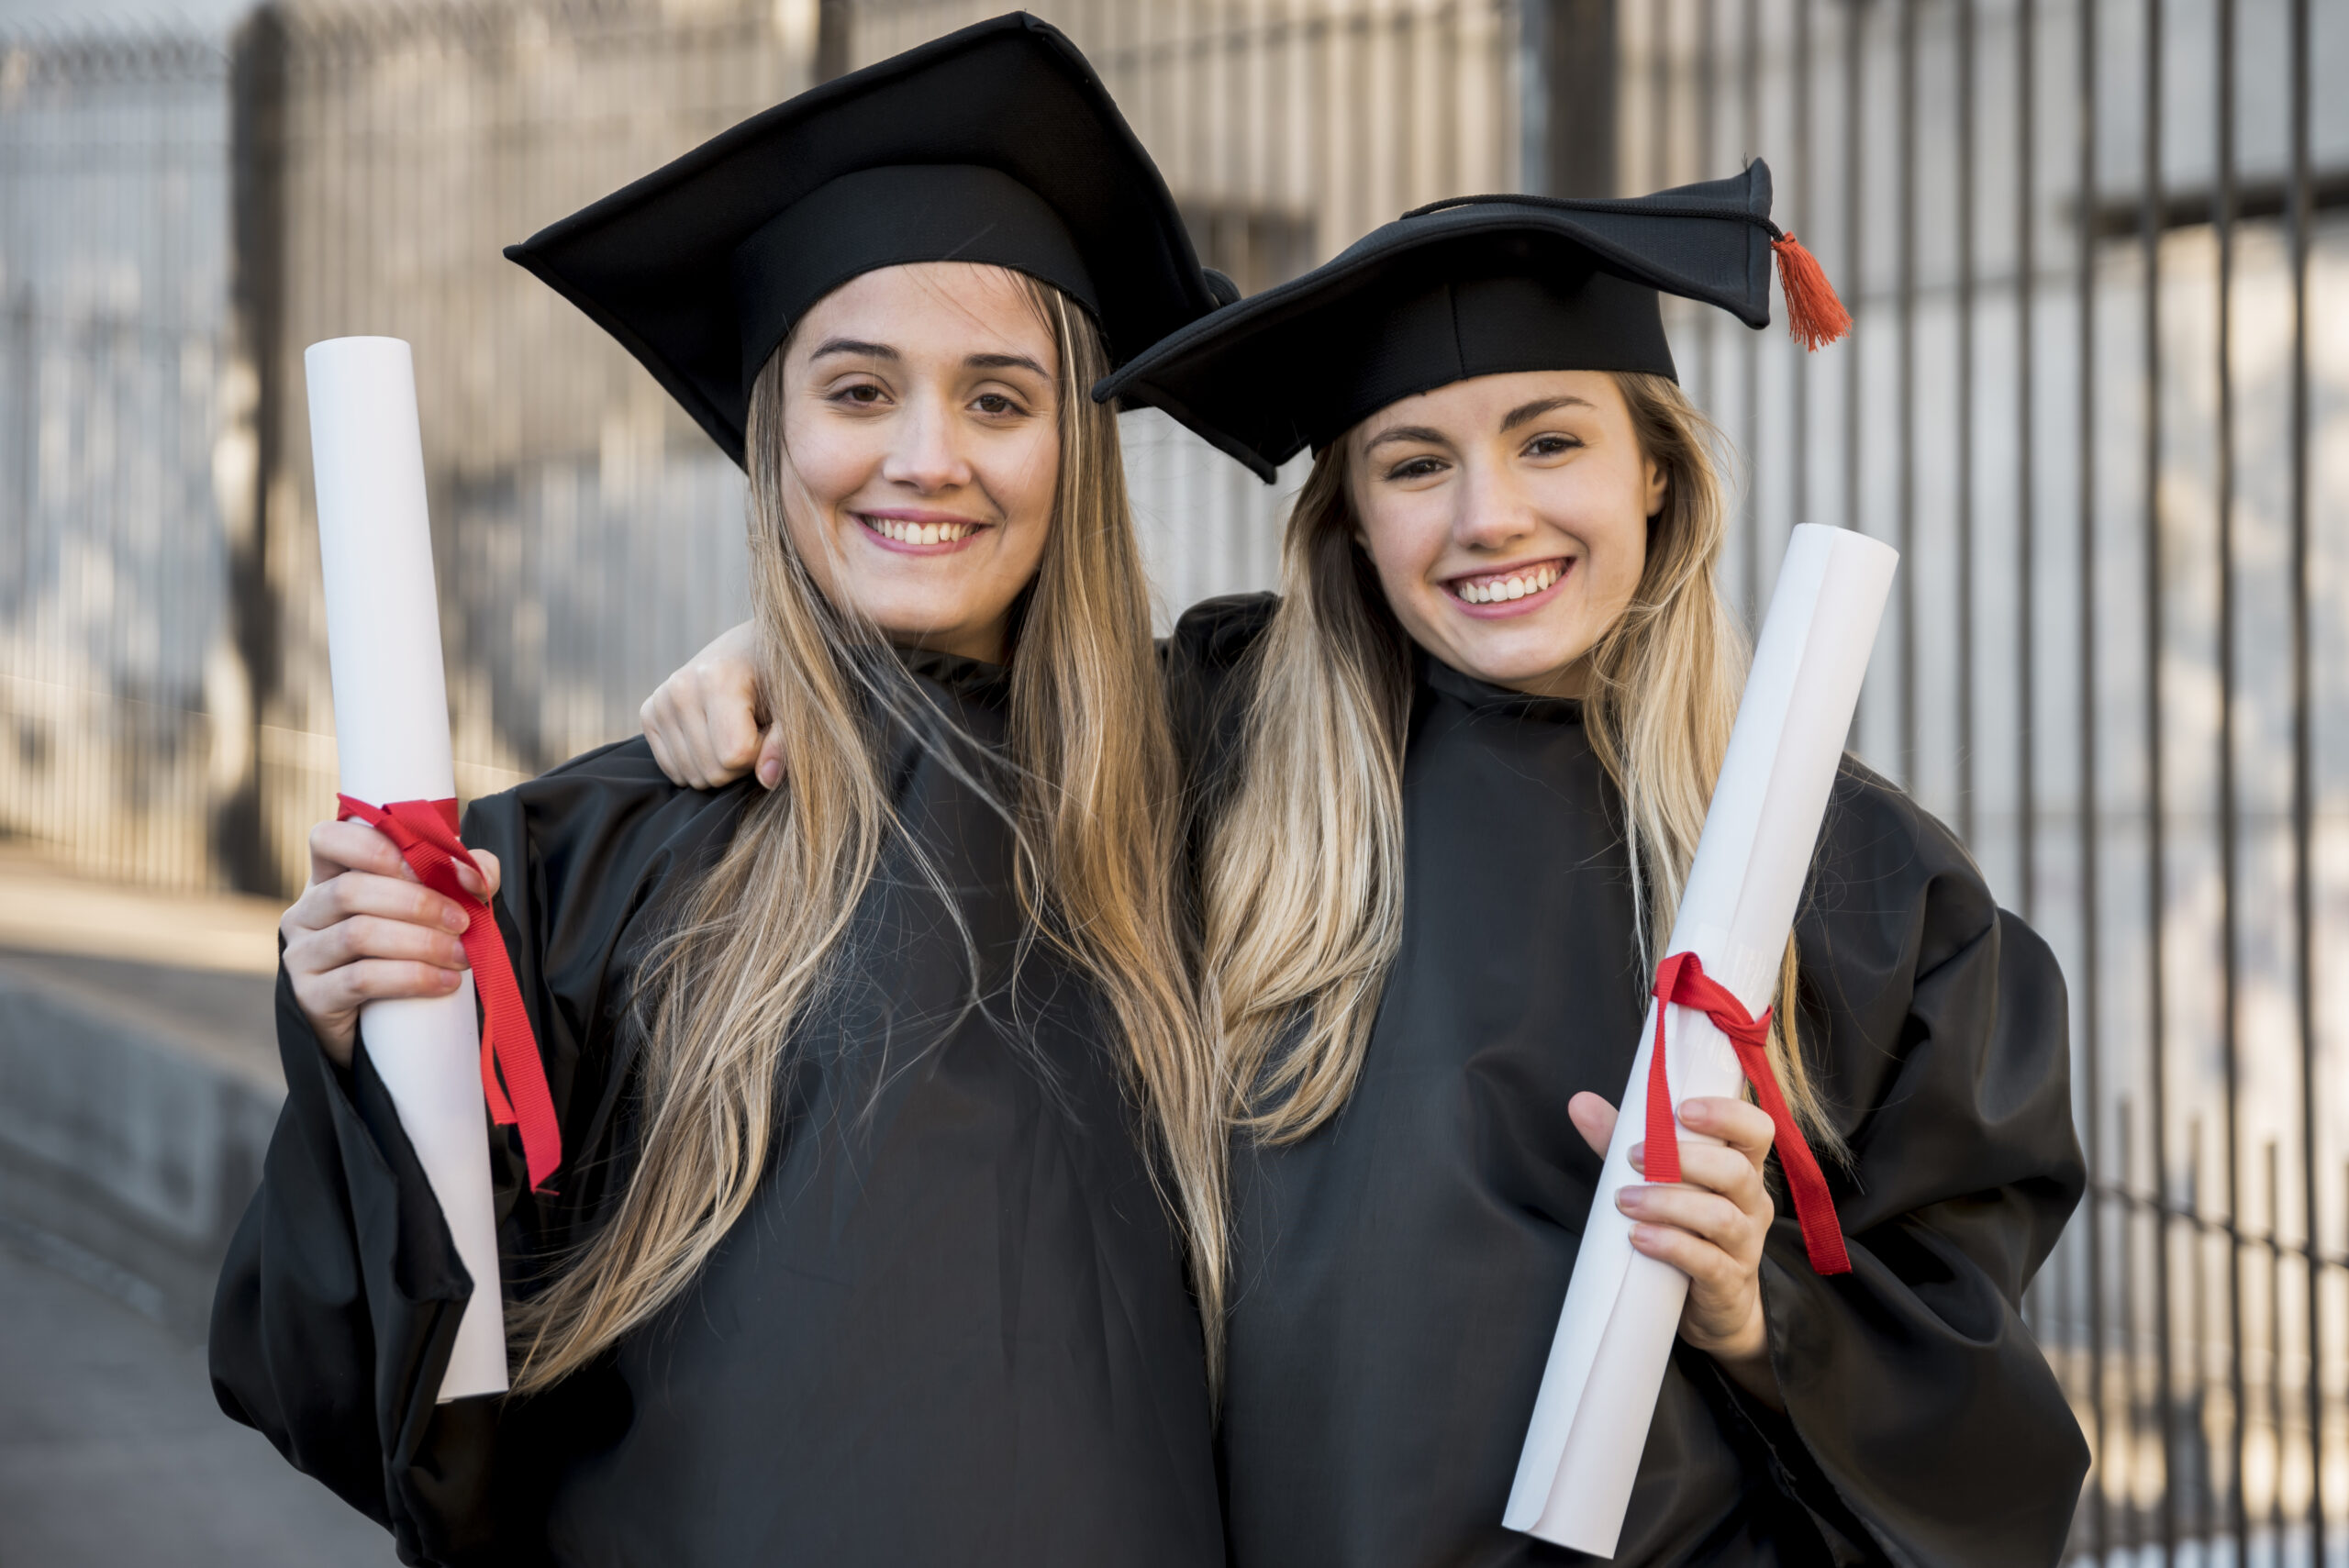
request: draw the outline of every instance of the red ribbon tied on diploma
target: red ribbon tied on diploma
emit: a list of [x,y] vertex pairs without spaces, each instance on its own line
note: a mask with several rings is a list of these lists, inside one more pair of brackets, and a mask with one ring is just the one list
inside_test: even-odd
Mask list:
[[1851,1266],[1830,1191],[1819,1165],[1788,1109],[1765,1053],[1772,1009],[1765,1008],[1758,1018],[1749,1016],[1735,995],[1705,973],[1696,954],[1683,951],[1665,958],[1658,967],[1653,994],[1658,1002],[1656,1033],[1647,1087],[1645,1177],[1652,1182],[1676,1183],[1682,1179],[1675,1121],[1666,1074],[1665,1018],[1668,1006],[1676,1005],[1703,1012],[1731,1042],[1745,1075],[1776,1129],[1775,1144],[1813,1268],[1820,1275],[1847,1273]]
[[463,889],[455,873],[458,863],[481,871],[458,836],[458,810],[455,799],[396,801],[381,807],[341,795],[340,819],[359,818],[386,834],[424,885],[454,900],[470,917],[462,940],[484,1011],[480,1067],[484,1096],[497,1126],[518,1126],[531,1187],[540,1192],[561,1161],[561,1133],[532,1029],[493,910]]

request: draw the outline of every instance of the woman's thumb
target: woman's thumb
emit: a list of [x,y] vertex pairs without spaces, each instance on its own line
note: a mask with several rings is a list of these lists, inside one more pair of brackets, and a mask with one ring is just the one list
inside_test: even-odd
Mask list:
[[779,723],[769,726],[763,740],[756,763],[756,776],[762,786],[772,791],[780,784],[784,772],[783,740],[782,728]]

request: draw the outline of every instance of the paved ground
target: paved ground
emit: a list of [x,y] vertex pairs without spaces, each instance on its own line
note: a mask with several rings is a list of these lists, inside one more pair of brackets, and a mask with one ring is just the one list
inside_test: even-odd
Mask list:
[[[71,1273],[28,1255],[39,1245],[20,1237],[0,1247],[0,1568],[109,1568],[169,1563],[177,1568],[382,1568],[396,1562],[387,1535],[315,1483],[290,1469],[261,1436],[224,1418],[211,1396],[203,1351]],[[50,1251],[51,1261],[103,1279],[103,1265]]]
[[[172,1316],[155,1284],[41,1226],[70,1231],[34,1186],[0,1214],[0,1568],[390,1568],[396,1561],[387,1534],[284,1463],[262,1438],[220,1415],[210,1390],[202,1346],[157,1319]],[[168,1042],[173,1051],[275,1090],[278,1072],[270,1023],[276,901],[218,895],[170,895],[95,883],[21,845],[0,841],[0,972]],[[0,1170],[0,1182],[29,1180],[22,1166]]]
[[47,855],[37,846],[0,838],[0,947],[54,954],[78,955],[216,973],[273,974],[276,964],[276,926],[284,901],[227,894],[175,894],[106,883]]

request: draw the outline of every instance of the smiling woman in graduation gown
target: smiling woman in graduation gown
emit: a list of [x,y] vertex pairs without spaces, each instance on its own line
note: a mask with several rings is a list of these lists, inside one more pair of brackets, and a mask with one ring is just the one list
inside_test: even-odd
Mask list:
[[[435,1402],[463,1303],[500,1282],[468,1279],[383,1084],[364,1052],[332,1054],[289,969],[281,974],[277,1020],[289,1095],[257,1195],[225,1265],[212,1328],[212,1373],[222,1407],[395,1534],[405,1562],[597,1564],[1215,1564],[1222,1560],[1202,1336],[1185,1256],[1199,1211],[1179,1161],[1183,1060],[1141,1063],[1090,939],[1051,924],[1063,884],[1023,895],[1021,790],[1039,766],[1019,667],[868,642],[843,651],[885,827],[819,977],[790,1017],[767,1159],[749,1170],[740,1210],[675,1287],[565,1373],[509,1397]],[[785,105],[531,241],[520,257],[622,337],[738,460],[762,461],[748,386],[796,317],[849,279],[938,259],[1007,268],[1061,301],[1062,419],[1085,407],[1077,306],[1115,341],[1141,344],[1213,303],[1165,192],[1076,51],[1042,25],[1019,17],[969,30]],[[528,1307],[595,1260],[656,1150],[660,1031],[674,1017],[645,1000],[666,941],[765,799],[754,785],[707,795],[670,784],[640,740],[591,753],[467,812],[462,837],[503,868],[495,903],[561,1125],[562,1169],[536,1190],[510,1138],[491,1140],[507,1301]],[[1047,568],[1140,607],[1141,585],[1122,510],[1073,521],[1050,485]],[[863,341],[841,354],[882,395],[911,397],[918,343],[890,359]],[[1031,581],[1022,658],[1047,659],[1068,605]],[[1149,760],[1149,707],[1102,719],[1125,767]],[[1152,690],[1146,622],[1124,631],[1133,688]],[[971,420],[1010,428],[1000,387],[971,402]],[[1129,815],[1141,851],[1174,836]],[[1161,905],[1168,970],[1176,964],[1170,899]],[[1068,550],[1123,550],[1111,567]],[[692,309],[725,301],[714,328]]]
[[[1418,660],[1403,775],[1403,930],[1356,1084],[1338,1117],[1294,1146],[1240,1143],[1233,1157],[1235,1291],[1220,1439],[1234,1562],[1393,1568],[1582,1561],[1499,1524],[1601,1166],[1566,1111],[1577,1093],[1621,1094],[1647,1006],[1620,806],[1570,699],[1531,697]],[[1798,923],[1804,1050],[1853,1160],[1828,1168],[1855,1272],[1831,1281],[1813,1274],[1791,1212],[1773,1229],[1761,1270],[1784,1414],[1747,1396],[1684,1343],[1667,1372],[1616,1561],[1628,1563],[2049,1562],[2062,1543],[2084,1464],[2076,1424],[2015,1307],[2081,1190],[2065,1073],[2064,985],[2042,940],[1995,904],[1962,848],[1907,797],[1854,762],[1838,783]],[[1177,713],[1208,778],[1230,767],[1228,714],[1273,607],[1269,596],[1210,602],[1186,615],[1173,640]]]
[[[1350,1083],[1300,1135],[1240,1137],[1234,1151],[1234,1283],[1220,1442],[1232,1560],[1242,1568],[1425,1568],[1582,1561],[1500,1523],[1601,1165],[1569,1102],[1620,1095],[1638,1047],[1658,929],[1653,873],[1638,906],[1623,787],[1594,741],[1588,702],[1465,672],[1477,658],[1506,665],[1534,617],[1443,622],[1454,606],[1398,612],[1393,553],[1337,502],[1350,429],[1408,426],[1370,472],[1431,458],[1427,486],[1454,485],[1438,558],[1500,567],[1558,551],[1566,573],[1607,569],[1573,515],[1572,468],[1588,409],[1543,412],[1552,371],[1604,371],[1653,412],[1674,403],[1655,291],[1669,289],[1767,321],[1769,177],[1758,162],[1738,179],[1584,208],[1483,199],[1389,224],[1317,272],[1217,313],[1142,356],[1099,390],[1163,406],[1264,475],[1308,443],[1322,450],[1289,529],[1286,593],[1347,607],[1300,623],[1318,649],[1352,638],[1361,691],[1394,693],[1391,727],[1370,702],[1358,722],[1392,736],[1397,857],[1341,884],[1358,901],[1399,884],[1396,923]],[[1814,1273],[1783,1190],[1755,1264],[1767,1362],[1742,1382],[1683,1336],[1665,1377],[1616,1558],[1620,1563],[2053,1563],[2061,1552],[2087,1459],[2077,1427],[2018,1308],[2084,1186],[2070,1113],[2064,984],[2046,945],[1995,901],[1958,841],[1900,791],[1851,762],[1836,785],[1796,927],[1792,1006],[1820,1148],[1854,1267],[1831,1278]],[[1183,617],[1166,654],[1178,730],[1199,795],[1210,962],[1218,952],[1216,898],[1251,898],[1280,870],[1243,858],[1243,886],[1217,883],[1216,840],[1249,784],[1250,748],[1343,730],[1341,698],[1314,706],[1269,677],[1283,602],[1266,595],[1209,602]],[[1365,795],[1308,760],[1297,854],[1322,865],[1366,860],[1341,830]],[[1522,379],[1488,466],[1420,395],[1485,377]],[[1669,507],[1650,517],[1649,561],[1685,550],[1682,594],[1711,595],[1720,528],[1717,489],[1709,518]],[[1276,1068],[1302,1029],[1291,1002],[1265,1062]],[[1705,490],[1704,476],[1684,462],[1664,467],[1671,484]],[[1529,446],[1552,419],[1564,434],[1554,453]],[[1224,1018],[1242,1016],[1225,966]]]

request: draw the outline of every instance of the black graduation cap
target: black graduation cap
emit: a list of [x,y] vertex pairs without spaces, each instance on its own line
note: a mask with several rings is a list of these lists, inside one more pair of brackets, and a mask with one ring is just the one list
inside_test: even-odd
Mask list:
[[563,295],[629,350],[738,463],[742,461],[750,385],[797,317],[827,293],[862,273],[896,263],[956,260],[1002,264],[1046,280],[1081,302],[1104,332],[1114,364],[1235,295],[1224,281],[1203,272],[1165,183],[1082,54],[1057,28],[1017,12],[981,23],[823,84],[758,115],[505,252]]
[[1094,388],[1096,397],[1158,406],[1271,483],[1277,466],[1305,448],[1321,446],[1395,400],[1475,376],[1535,370],[1600,370],[1677,376],[1662,325],[1661,292],[1719,305],[1754,328],[1768,325],[1771,256],[1779,257],[1795,334],[1813,349],[1843,334],[1851,324],[1810,254],[1770,221],[1771,175],[1758,159],[1737,176],[1620,200],[1479,195],[1430,205],[1381,227],[1322,266],[1198,320],[1133,359]]

